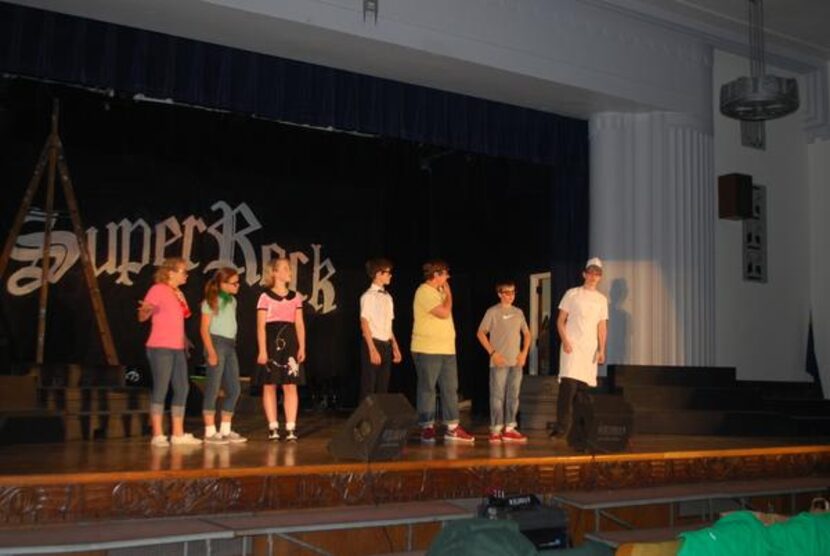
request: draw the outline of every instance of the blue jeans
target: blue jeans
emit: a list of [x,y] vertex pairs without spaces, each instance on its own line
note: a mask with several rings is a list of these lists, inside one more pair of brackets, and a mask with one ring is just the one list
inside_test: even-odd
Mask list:
[[457,394],[458,385],[456,355],[428,354],[413,352],[413,358],[417,374],[417,402],[418,422],[421,427],[433,426],[435,421],[436,397],[435,389],[437,384],[441,393],[441,407],[443,422],[447,425],[454,425],[458,423],[459,419],[458,401]]
[[146,351],[150,364],[153,380],[153,387],[151,397],[151,414],[163,414],[165,401],[169,387],[172,381],[173,391],[173,399],[171,403],[171,414],[175,416],[183,416],[189,388],[187,368],[186,353],[183,349],[155,348],[148,347]]
[[215,406],[221,384],[224,390],[224,399],[222,405],[223,416],[232,415],[240,394],[239,365],[234,340],[216,335],[210,335],[217,357],[217,366],[207,366],[206,371],[207,380],[205,387],[203,402],[203,413],[211,414],[215,413]]
[[519,403],[519,394],[523,376],[521,367],[515,366],[511,367],[490,367],[489,383],[490,389],[490,418],[491,430],[495,432],[501,431],[502,427],[515,428],[517,424],[516,419]]

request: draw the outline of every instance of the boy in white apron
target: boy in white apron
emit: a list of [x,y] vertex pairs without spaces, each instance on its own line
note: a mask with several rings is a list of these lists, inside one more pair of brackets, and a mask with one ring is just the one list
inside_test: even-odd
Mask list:
[[582,286],[569,289],[564,295],[559,305],[559,312],[557,320],[557,329],[561,342],[559,376],[560,380],[557,407],[557,422],[551,435],[552,439],[566,438],[571,426],[573,400],[578,393],[582,394],[590,387],[597,386],[597,365],[605,363],[608,313],[608,299],[596,289],[602,277],[602,261],[595,257],[587,261],[583,274],[584,282]]

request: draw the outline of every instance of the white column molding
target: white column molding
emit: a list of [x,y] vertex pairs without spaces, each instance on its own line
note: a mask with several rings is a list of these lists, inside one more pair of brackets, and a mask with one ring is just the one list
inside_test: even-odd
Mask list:
[[801,91],[801,108],[805,130],[809,142],[830,139],[830,61],[811,72],[804,75],[800,81]]
[[591,254],[602,257],[606,262],[603,286],[611,302],[608,354],[610,363],[693,365],[706,365],[714,363],[714,190],[713,141],[708,127],[685,115],[670,113],[602,113],[591,118],[591,219],[590,228]]

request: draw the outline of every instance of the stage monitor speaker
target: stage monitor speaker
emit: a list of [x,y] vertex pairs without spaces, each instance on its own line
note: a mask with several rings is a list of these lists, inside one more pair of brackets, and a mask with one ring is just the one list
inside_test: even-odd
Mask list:
[[403,394],[372,394],[367,396],[343,426],[328,443],[328,452],[337,459],[352,459],[365,461],[388,460],[397,458],[405,445],[409,432],[416,425],[416,413]]
[[568,521],[566,512],[560,506],[543,504],[535,494],[506,495],[502,493],[497,493],[488,497],[478,508],[478,516],[489,519],[508,519],[517,523],[520,531],[526,538],[532,542],[537,550],[562,549],[568,547]]
[[633,426],[633,409],[621,395],[597,394],[584,394],[575,397],[573,405],[573,415],[572,426],[568,436],[568,444],[573,448],[581,451],[594,452],[613,452],[624,451],[627,447]]
[[737,173],[718,176],[718,204],[719,218],[724,219],[743,220],[753,218],[753,181],[751,176]]

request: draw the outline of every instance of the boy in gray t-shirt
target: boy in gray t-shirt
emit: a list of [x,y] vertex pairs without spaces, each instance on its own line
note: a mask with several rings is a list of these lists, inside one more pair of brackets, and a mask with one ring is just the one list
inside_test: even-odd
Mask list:
[[490,411],[491,421],[489,442],[494,444],[503,442],[522,443],[527,442],[527,437],[516,430],[520,388],[522,379],[522,369],[526,361],[531,343],[531,335],[523,313],[519,308],[513,306],[516,290],[514,282],[506,281],[497,284],[496,289],[500,302],[488,309],[482,320],[477,333],[478,340],[490,356]]

